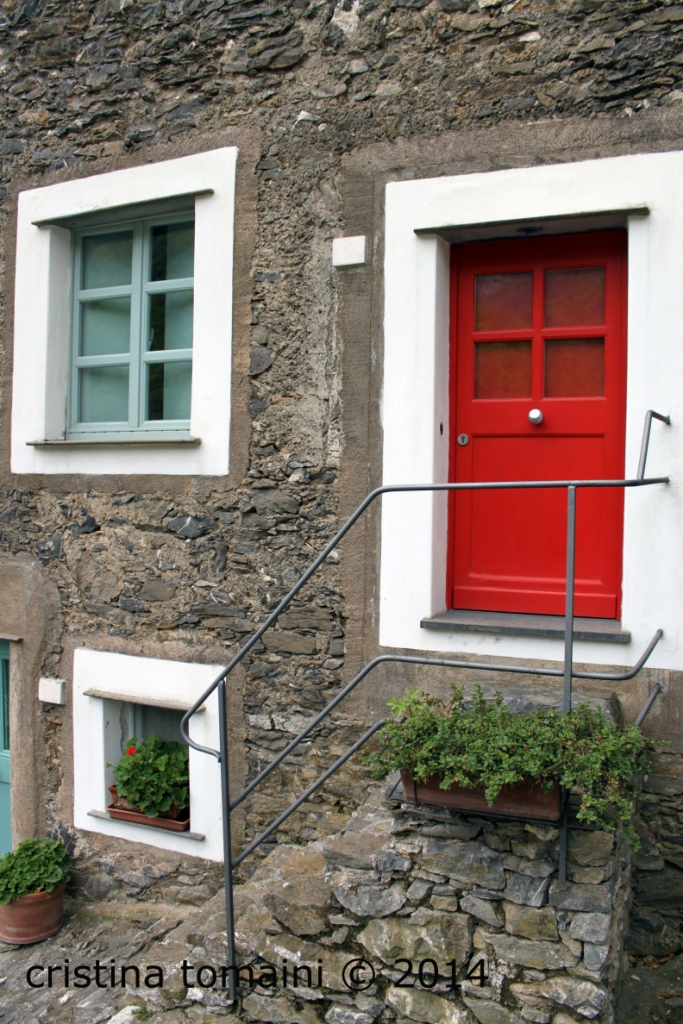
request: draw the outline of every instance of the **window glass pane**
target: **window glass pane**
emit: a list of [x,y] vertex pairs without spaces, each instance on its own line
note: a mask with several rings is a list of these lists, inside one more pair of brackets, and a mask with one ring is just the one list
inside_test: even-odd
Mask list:
[[87,289],[130,285],[132,277],[132,257],[133,235],[131,230],[84,237],[82,243],[83,264],[82,281],[82,288]]
[[604,339],[556,339],[545,341],[545,382],[544,391],[546,397],[583,397],[604,395]]
[[188,361],[148,364],[148,420],[190,420],[190,399],[192,362]]
[[521,342],[492,342],[475,344],[475,378],[474,397],[478,399],[513,398],[529,397],[531,393],[531,359],[532,349],[530,340]]
[[185,290],[176,292],[150,295],[150,326],[149,351],[156,351],[191,348],[193,339],[193,290]]
[[532,272],[483,275],[477,275],[475,281],[475,330],[520,329],[532,327]]
[[130,347],[130,315],[131,301],[129,297],[122,297],[96,300],[81,303],[81,334],[80,355],[89,356],[123,353],[128,352]]
[[604,324],[605,310],[605,294],[604,267],[545,271],[545,325],[550,327]]
[[194,271],[194,222],[154,226],[151,231],[151,280],[154,281],[193,277]]
[[125,366],[96,367],[84,368],[79,371],[80,395],[80,410],[79,423],[128,422],[128,391],[129,367]]

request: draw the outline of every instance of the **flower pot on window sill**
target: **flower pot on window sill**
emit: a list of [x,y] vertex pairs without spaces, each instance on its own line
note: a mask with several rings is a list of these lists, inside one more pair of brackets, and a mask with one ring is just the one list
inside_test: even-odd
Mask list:
[[549,821],[558,821],[562,816],[563,790],[557,782],[547,792],[539,781],[522,781],[512,784],[504,785],[491,806],[487,802],[483,789],[471,789],[454,785],[447,789],[440,789],[440,776],[433,776],[423,782],[415,781],[410,771],[401,772],[404,799],[409,802],[445,807],[462,811],[497,815],[499,816]]
[[63,896],[66,885],[66,880],[49,892],[44,891],[27,894],[0,906],[0,941],[15,945],[31,944],[42,941],[56,934],[61,930],[63,922]]
[[111,818],[173,831],[188,831],[190,826],[189,807],[178,809],[174,803],[169,810],[156,817],[151,817],[145,814],[138,808],[132,807],[122,798],[118,797],[117,789],[115,785],[108,787],[112,797],[112,803],[106,807]]

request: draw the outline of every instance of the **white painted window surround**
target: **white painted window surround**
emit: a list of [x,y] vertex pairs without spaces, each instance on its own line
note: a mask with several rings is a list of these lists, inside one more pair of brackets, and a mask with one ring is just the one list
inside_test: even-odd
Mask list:
[[[116,761],[115,744],[106,734],[117,726],[106,713],[111,701],[84,693],[90,689],[139,702],[171,707],[191,706],[218,675],[222,667],[125,655],[80,648],[74,654],[73,706],[74,750],[74,825],[78,828],[214,861],[223,861],[222,834],[221,788],[218,762],[214,757],[190,749],[190,827],[193,833],[205,835],[204,840],[195,841],[180,833],[137,826],[127,822],[91,815],[91,811],[104,812],[111,798],[107,788],[113,781],[111,770],[104,767],[107,760]],[[216,749],[219,745],[217,696],[215,692],[207,699],[204,710],[192,718],[189,735],[199,743]]]
[[[232,288],[236,147],[227,148],[60,183],[20,193],[18,201],[11,462],[13,473],[42,473],[223,475],[228,473],[232,334]],[[31,442],[63,439],[65,433],[71,267],[71,231],[47,222],[195,193],[195,297],[193,327],[194,341],[190,436],[202,440],[198,446],[113,445],[34,447]]]
[[[633,634],[630,646],[577,641],[576,661],[620,665],[633,663],[659,626],[665,633],[649,662],[652,667],[683,669],[683,505],[680,485],[683,455],[683,153],[671,152],[391,183],[386,187],[386,215],[383,418],[383,484],[440,482],[448,480],[448,407],[449,247],[435,229],[633,210],[628,220],[628,356],[626,446],[626,476],[636,475],[645,412],[649,407],[672,416],[672,426],[653,425],[647,475],[671,475],[671,485],[625,491],[622,624]],[[446,609],[447,502],[442,494],[394,494],[382,497],[380,644],[385,647],[507,657],[562,660],[562,641],[550,639],[438,632],[420,629],[420,620]]]

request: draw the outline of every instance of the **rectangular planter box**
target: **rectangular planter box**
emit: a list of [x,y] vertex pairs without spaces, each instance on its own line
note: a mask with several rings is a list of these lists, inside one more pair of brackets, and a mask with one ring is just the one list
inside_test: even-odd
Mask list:
[[118,799],[115,786],[109,787],[114,801],[106,807],[111,818],[139,824],[143,824],[158,828],[180,832],[189,830],[190,825],[189,807],[181,811],[175,811],[174,816],[161,815],[157,817],[150,817],[139,811],[132,810],[118,805]]
[[440,778],[436,775],[423,782],[415,782],[410,772],[400,772],[404,798],[407,802],[439,806],[464,811],[510,817],[558,822],[562,816],[563,794],[561,787],[556,783],[548,792],[538,783],[522,781],[504,786],[490,807],[487,802],[483,790],[464,788],[456,785],[447,790],[439,788]]

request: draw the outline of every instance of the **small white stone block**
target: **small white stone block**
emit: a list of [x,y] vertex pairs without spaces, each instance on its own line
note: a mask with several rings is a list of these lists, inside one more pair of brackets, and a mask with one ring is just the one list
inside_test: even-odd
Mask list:
[[361,265],[366,263],[366,236],[352,236],[333,239],[332,260],[333,266],[338,267]]
[[57,704],[62,705],[66,703],[65,692],[65,681],[61,679],[53,677],[41,677],[39,680],[39,700],[45,703]]

